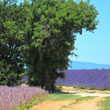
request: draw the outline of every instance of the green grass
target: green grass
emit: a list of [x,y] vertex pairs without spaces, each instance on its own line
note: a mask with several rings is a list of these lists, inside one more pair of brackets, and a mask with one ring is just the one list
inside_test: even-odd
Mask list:
[[96,97],[87,96],[89,97],[82,97],[77,95],[69,94],[65,94],[61,93],[59,94],[49,94],[47,98],[45,99],[48,100],[55,100],[55,101],[59,100],[57,101],[62,100],[75,100],[75,102],[78,102],[83,100],[87,100],[95,98]]
[[106,97],[105,100],[104,100],[100,102],[99,101],[99,105],[101,109],[102,110],[110,110],[110,97]]
[[75,104],[81,101],[86,100],[90,100],[96,97],[86,96],[88,97],[82,97],[76,98],[74,104]]
[[40,102],[44,100],[47,96],[45,95],[39,95],[35,97],[28,103],[23,104],[25,105],[19,105],[17,108],[17,109],[14,108],[14,110],[28,110],[30,108],[34,105],[36,105],[37,102]]
[[67,94],[60,93],[56,94],[49,94],[47,98],[45,99],[48,100],[56,100],[54,101],[59,100],[71,100],[77,98],[79,96],[75,96],[71,94]]

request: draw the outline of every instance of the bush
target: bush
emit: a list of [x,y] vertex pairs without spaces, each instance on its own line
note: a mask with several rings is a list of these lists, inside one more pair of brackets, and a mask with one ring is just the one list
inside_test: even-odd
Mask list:
[[83,85],[82,85],[78,88],[81,89],[85,89],[87,88]]
[[106,86],[105,86],[100,89],[100,90],[104,91],[105,90],[110,90],[110,88]]
[[73,86],[73,88],[76,88],[76,86]]
[[91,90],[95,90],[98,89],[94,86],[90,86],[89,89]]

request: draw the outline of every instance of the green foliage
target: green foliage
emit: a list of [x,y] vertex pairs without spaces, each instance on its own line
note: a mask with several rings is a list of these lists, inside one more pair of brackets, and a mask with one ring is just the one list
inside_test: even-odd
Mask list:
[[[9,75],[9,79],[11,78],[9,74],[10,74],[18,81],[20,80],[20,79],[19,75],[24,72],[23,68],[25,64],[27,66],[28,84],[34,86],[40,86],[45,89],[52,92],[55,91],[55,83],[57,78],[59,77],[63,78],[65,77],[64,72],[58,72],[58,70],[63,70],[67,69],[69,60],[68,56],[71,54],[72,55],[77,55],[73,52],[74,53],[70,52],[75,49],[74,43],[75,43],[77,33],[82,34],[84,28],[87,31],[93,32],[96,28],[96,26],[98,23],[97,17],[98,13],[95,7],[89,2],[80,1],[78,3],[72,0],[39,0],[23,1],[25,2],[18,5],[17,5],[15,0],[4,0],[0,2],[0,57],[1,61],[0,68],[2,73],[4,77],[0,80],[5,81],[3,84],[8,84],[9,80],[6,80],[8,76]],[[1,65],[5,65],[7,67],[5,67]],[[5,75],[7,77],[4,79]],[[15,84],[13,85],[17,84],[16,83],[14,79]],[[14,84],[10,84],[8,85],[12,85]]]
[[4,1],[0,1],[0,85],[4,85],[13,86],[18,85],[21,78],[22,78],[20,74],[22,74],[24,71],[24,63],[22,53],[21,53],[23,45],[24,45],[23,40],[23,35],[19,32],[23,29],[22,26],[23,28],[22,24],[23,25],[22,21],[24,21],[22,17],[20,6],[17,6],[15,0],[2,0]]
[[110,90],[110,88],[106,86],[105,86],[100,89],[100,90],[104,91],[105,90]]
[[94,86],[90,86],[89,89],[91,90],[95,90],[98,89]]
[[[43,88],[45,87],[46,89],[50,91],[54,91],[54,85],[57,78],[62,76],[64,73],[57,72],[57,70],[63,70],[67,69],[69,60],[67,55],[73,54],[70,52],[75,49],[74,44],[76,37],[76,33],[82,34],[82,30],[86,28],[86,31],[93,31],[98,23],[96,19],[98,13],[94,6],[87,2],[80,1],[79,3],[75,2],[76,1],[64,0],[38,0],[36,1],[32,1],[31,7],[33,18],[32,17],[30,21],[32,21],[30,34],[28,38],[26,47],[25,52],[25,60],[28,67],[28,76],[29,78],[28,83],[31,85],[39,85]],[[74,56],[76,54],[74,53],[73,53]]]
[[80,84],[79,89],[85,89],[87,88],[83,85],[81,85]]
[[29,108],[31,108],[34,104],[35,106],[37,102],[38,103],[42,101],[46,98],[46,95],[41,95],[34,97],[30,102],[23,104],[25,105],[20,105],[15,109],[13,110],[29,110]]

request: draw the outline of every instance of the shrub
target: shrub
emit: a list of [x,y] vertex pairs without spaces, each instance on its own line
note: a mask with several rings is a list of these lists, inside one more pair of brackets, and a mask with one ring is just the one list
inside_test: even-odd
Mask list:
[[100,90],[104,91],[105,90],[110,90],[110,88],[106,86],[105,86],[100,89]]
[[89,89],[91,90],[95,90],[98,89],[94,86],[90,86]]
[[78,88],[81,89],[85,89],[87,88],[83,85],[82,85]]
[[76,88],[76,86],[73,86],[73,88]]

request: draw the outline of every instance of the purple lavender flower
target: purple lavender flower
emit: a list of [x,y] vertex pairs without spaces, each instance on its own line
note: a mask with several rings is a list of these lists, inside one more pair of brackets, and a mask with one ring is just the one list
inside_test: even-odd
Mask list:
[[12,87],[4,86],[0,86],[0,110],[13,110],[13,108],[17,108],[19,104],[20,106],[20,104],[22,105],[31,101],[31,99],[38,95],[44,94],[48,94],[48,92],[38,87]]
[[110,69],[100,70],[93,69],[91,70],[68,70],[64,71],[66,75],[65,79],[58,78],[56,81],[56,84],[61,85],[69,85],[79,87],[81,85],[87,86],[85,87],[88,88],[91,86],[95,86],[98,90],[99,89],[105,86],[110,87],[110,79],[109,75]]

